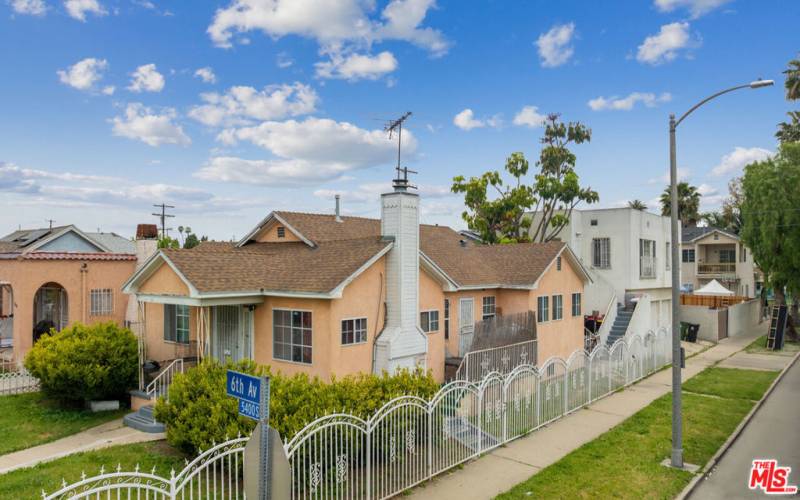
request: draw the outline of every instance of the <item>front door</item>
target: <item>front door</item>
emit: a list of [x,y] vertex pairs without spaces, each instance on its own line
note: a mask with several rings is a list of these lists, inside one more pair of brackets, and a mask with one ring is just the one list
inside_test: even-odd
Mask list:
[[239,306],[217,306],[213,308],[213,326],[214,350],[213,354],[216,359],[223,362],[229,359],[234,362],[244,359],[252,358],[252,311],[245,307]]
[[462,358],[469,351],[472,344],[474,332],[474,304],[472,298],[460,298],[459,313],[459,354]]

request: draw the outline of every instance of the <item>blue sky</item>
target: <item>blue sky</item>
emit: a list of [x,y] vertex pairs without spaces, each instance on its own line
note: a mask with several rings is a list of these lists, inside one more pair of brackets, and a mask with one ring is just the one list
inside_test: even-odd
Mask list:
[[598,190],[603,208],[638,197],[657,210],[654,200],[663,188],[667,165],[667,114],[680,113],[711,92],[758,78],[776,79],[776,87],[736,92],[708,105],[681,125],[678,136],[679,167],[692,183],[702,187],[704,209],[718,206],[729,179],[746,163],[775,151],[774,130],[791,107],[783,98],[781,71],[798,50],[795,24],[800,15],[800,3],[787,1],[671,0],[600,2],[397,0],[237,0],[184,2],[157,0],[0,0],[0,174],[0,232],[46,224],[45,219],[131,235],[137,222],[154,222],[152,203],[175,204],[173,223],[221,240],[241,236],[272,209],[331,212],[334,193],[341,193],[346,214],[378,216],[378,197],[391,179],[395,147],[381,130],[385,121],[411,110],[404,161],[418,173],[424,221],[462,227],[460,198],[448,194],[451,177],[502,168],[509,153],[522,150],[533,163],[538,155],[542,114],[560,112],[564,120],[583,122],[593,130],[592,142],[576,148],[581,182]]

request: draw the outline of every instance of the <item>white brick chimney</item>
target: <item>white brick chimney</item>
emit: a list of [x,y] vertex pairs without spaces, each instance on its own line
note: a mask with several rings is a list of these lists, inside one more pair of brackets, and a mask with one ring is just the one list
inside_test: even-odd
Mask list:
[[400,368],[413,368],[418,365],[425,366],[427,349],[427,337],[419,327],[419,195],[407,192],[407,183],[395,182],[395,191],[382,195],[381,230],[383,237],[394,239],[394,246],[387,256],[386,267],[386,323],[375,344],[375,372],[379,373],[384,370],[392,372]]

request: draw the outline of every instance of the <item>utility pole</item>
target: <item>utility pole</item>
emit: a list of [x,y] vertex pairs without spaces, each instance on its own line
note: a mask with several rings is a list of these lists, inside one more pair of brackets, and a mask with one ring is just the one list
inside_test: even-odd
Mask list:
[[410,187],[415,189],[415,187],[408,184],[408,173],[417,173],[416,171],[410,170],[406,167],[402,169],[401,164],[402,127],[404,121],[408,119],[412,114],[411,112],[407,112],[397,119],[390,121],[385,125],[384,129],[389,135],[389,139],[392,139],[392,135],[394,131],[397,131],[398,148],[396,169],[397,175],[393,182],[393,186],[398,189],[405,190]]
[[166,218],[174,218],[175,216],[171,214],[167,214],[166,211],[167,208],[175,208],[174,206],[163,204],[154,204],[153,206],[161,209],[161,213],[152,213],[153,216],[159,217],[160,221],[161,229],[161,237],[165,238],[167,234],[166,231],[172,228],[166,228]]
[[49,229],[53,230],[52,229],[53,227],[53,223],[56,221],[52,219],[45,219],[49,224]]

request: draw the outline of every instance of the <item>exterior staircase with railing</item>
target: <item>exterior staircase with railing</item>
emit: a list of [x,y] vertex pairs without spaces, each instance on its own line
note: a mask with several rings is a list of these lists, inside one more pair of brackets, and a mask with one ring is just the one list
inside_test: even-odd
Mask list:
[[161,433],[165,431],[164,424],[156,421],[153,413],[155,401],[160,397],[168,398],[168,390],[176,374],[184,372],[184,361],[181,357],[173,361],[158,374],[146,387],[144,391],[139,390],[131,391],[132,408],[136,410],[123,418],[124,424],[140,431],[150,433]]
[[633,302],[629,308],[621,305],[617,305],[617,312],[606,342],[607,347],[611,347],[619,338],[624,338],[635,309],[637,303]]

